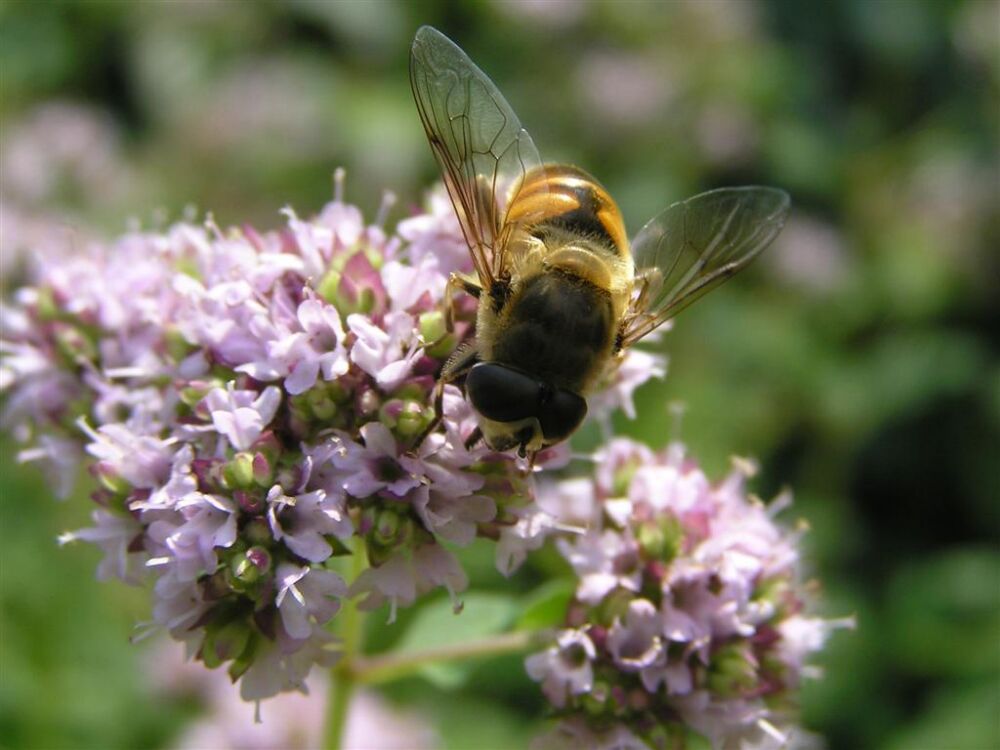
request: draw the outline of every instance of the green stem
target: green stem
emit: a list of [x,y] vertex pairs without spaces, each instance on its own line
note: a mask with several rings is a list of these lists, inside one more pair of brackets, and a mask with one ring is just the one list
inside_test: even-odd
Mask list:
[[[343,609],[336,620],[340,626],[339,633],[342,640],[342,653],[341,658],[331,671],[330,688],[330,695],[324,745],[325,750],[342,750],[351,699],[357,683],[353,664],[360,656],[363,645],[363,616],[353,599],[345,599]],[[351,573],[349,581],[353,582],[364,569],[366,564],[364,542],[358,539],[351,560]]]
[[349,672],[335,668],[331,674],[330,695],[330,701],[328,711],[326,733],[326,740],[323,746],[326,750],[341,750],[345,736],[348,712],[355,685]]
[[426,664],[454,661],[520,652],[526,650],[538,642],[540,633],[536,631],[516,631],[486,639],[424,650],[382,655],[368,658],[360,657],[353,660],[353,678],[356,683],[373,684],[388,682],[413,674]]

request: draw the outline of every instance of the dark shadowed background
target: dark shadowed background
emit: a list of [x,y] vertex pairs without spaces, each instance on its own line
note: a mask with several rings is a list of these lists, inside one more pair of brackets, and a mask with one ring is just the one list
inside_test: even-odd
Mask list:
[[[670,359],[668,378],[639,392],[640,419],[616,426],[659,447],[678,434],[667,404],[686,404],[679,434],[715,477],[726,471],[730,454],[757,457],[762,469],[753,486],[765,498],[789,484],[812,530],[805,540],[811,567],[824,584],[821,606],[829,616],[857,613],[858,630],[835,635],[823,659],[826,677],[804,689],[804,721],[835,749],[984,750],[1000,747],[1000,284],[997,145],[1000,73],[1000,4],[984,1],[852,0],[836,3],[711,1],[578,3],[566,0],[469,3],[158,1],[140,2],[6,2],[0,6],[0,259],[5,295],[16,287],[31,248],[67,235],[115,235],[132,222],[154,227],[192,210],[213,212],[218,222],[278,226],[284,204],[309,215],[330,198],[332,169],[347,167],[347,198],[373,213],[385,188],[399,196],[392,221],[417,207],[437,174],[411,101],[405,65],[416,26],[429,22],[457,40],[506,93],[546,159],[574,162],[594,173],[620,202],[631,231],[671,201],[717,185],[758,183],[781,186],[793,194],[794,212],[781,238],[747,273],[682,316],[660,345]],[[97,549],[55,546],[56,534],[87,522],[86,492],[57,504],[34,469],[15,465],[16,445],[6,440],[0,470],[0,748],[166,748],[201,710],[195,701],[162,694],[147,648],[127,643],[134,622],[148,617],[145,593],[94,581]],[[457,691],[447,680],[403,682],[385,697],[428,715],[449,748],[511,747],[531,734],[542,704],[515,657],[482,664]],[[480,589],[505,590],[486,549],[473,549],[465,565]],[[404,632],[407,617],[397,629],[373,635],[383,646]],[[526,589],[542,575],[537,566],[512,585]]]

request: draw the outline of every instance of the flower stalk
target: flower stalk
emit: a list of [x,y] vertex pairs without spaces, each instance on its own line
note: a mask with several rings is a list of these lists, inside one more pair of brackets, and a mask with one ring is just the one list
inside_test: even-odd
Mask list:
[[356,683],[370,685],[387,683],[410,676],[429,664],[469,660],[523,652],[540,644],[546,636],[546,632],[524,630],[511,632],[484,639],[430,649],[395,654],[391,653],[367,658],[363,657],[353,660],[352,669]]
[[[345,736],[351,701],[358,683],[356,671],[353,665],[361,658],[364,644],[364,614],[359,611],[355,601],[348,600],[338,620],[340,637],[342,644],[342,659],[331,669],[330,678],[329,704],[326,722],[324,747],[333,750],[341,750]],[[365,546],[360,540],[356,540],[351,557],[351,580],[356,579],[366,566]]]

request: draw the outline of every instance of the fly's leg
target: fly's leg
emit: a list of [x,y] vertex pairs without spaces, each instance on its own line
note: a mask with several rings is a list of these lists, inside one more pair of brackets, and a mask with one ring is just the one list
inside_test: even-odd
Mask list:
[[615,347],[616,353],[621,351],[623,344],[625,331],[629,330],[635,321],[647,315],[647,311],[662,287],[664,279],[662,271],[658,268],[647,268],[634,278],[633,295],[626,314],[622,319]]
[[482,292],[482,287],[471,280],[454,272],[450,274],[445,291],[446,308],[445,309],[445,325],[447,333],[452,333],[454,329],[454,316],[455,312],[454,293],[459,290],[463,291],[478,300]]
[[479,441],[483,439],[483,433],[478,425],[467,438],[464,443],[465,450],[471,450]]
[[441,423],[443,416],[443,395],[445,385],[452,383],[465,376],[472,367],[479,361],[478,352],[474,344],[464,343],[455,352],[446,363],[435,385],[433,393],[433,401],[434,415],[429,423],[415,441],[411,450],[416,451],[424,441]]
[[462,291],[478,299],[482,292],[482,288],[471,280],[454,272],[449,275],[444,294],[444,319],[445,329],[443,333],[432,341],[421,341],[422,346],[426,349],[432,349],[440,344],[454,331],[455,309],[455,303],[454,296],[456,292]]

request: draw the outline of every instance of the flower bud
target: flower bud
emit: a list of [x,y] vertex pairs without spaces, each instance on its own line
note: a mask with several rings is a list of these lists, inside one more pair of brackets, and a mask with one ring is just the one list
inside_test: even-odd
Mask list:
[[35,313],[39,320],[43,322],[48,322],[56,319],[60,314],[60,310],[52,289],[46,286],[40,286],[37,290],[37,296],[35,302]]
[[92,360],[96,358],[96,349],[93,343],[79,328],[66,324],[57,324],[54,332],[56,342],[59,352],[71,362],[75,362],[81,359]]
[[206,419],[210,418],[207,408],[203,410],[203,413],[199,413],[197,408],[211,389],[212,386],[203,382],[190,382],[189,384],[180,388],[178,392],[181,400],[184,404],[193,410],[202,418]]
[[581,695],[581,703],[584,710],[588,713],[595,716],[604,713],[607,707],[607,702],[610,696],[610,688],[607,682],[598,680],[594,682],[591,692]]
[[639,525],[636,534],[636,539],[643,553],[646,557],[658,560],[663,556],[666,545],[666,540],[662,529],[659,524],[654,520],[649,520]]
[[412,437],[421,433],[433,417],[433,410],[429,408],[425,408],[421,403],[414,401],[407,401],[404,406],[399,416],[396,428],[397,433],[403,437]]
[[190,344],[181,332],[176,326],[168,326],[164,331],[164,343],[167,352],[174,362],[181,362],[196,349]]
[[272,557],[269,551],[260,546],[254,546],[241,555],[234,557],[230,564],[230,568],[233,574],[237,579],[246,584],[253,584],[271,570]]
[[379,410],[381,402],[377,393],[373,390],[365,390],[361,395],[358,401],[358,409],[363,416],[369,417],[373,415]]
[[252,486],[254,482],[253,456],[246,452],[240,452],[235,455],[232,460],[226,463],[223,470],[223,478],[227,487],[234,489],[246,489]]
[[270,462],[264,453],[258,452],[253,457],[252,467],[254,484],[262,488],[269,488],[273,483],[273,473]]
[[306,394],[306,400],[310,411],[315,418],[322,421],[329,421],[336,415],[338,407],[324,387],[311,388]]
[[265,518],[259,516],[246,523],[240,535],[250,544],[257,545],[269,544],[273,542],[273,538],[270,526],[268,522]]
[[397,398],[392,398],[385,402],[379,410],[379,421],[386,425],[390,429],[395,429],[397,425],[399,417],[403,410],[405,402],[401,399]]
[[373,531],[373,538],[376,543],[383,546],[389,546],[395,543],[399,532],[401,524],[399,515],[393,511],[387,509],[380,512],[376,519]]
[[630,603],[634,597],[634,593],[625,589],[620,588],[614,590],[606,596],[599,606],[598,618],[601,623],[610,626],[615,620],[624,618]]
[[337,292],[341,279],[341,274],[336,270],[330,269],[322,278],[316,287],[316,291],[327,303],[337,305]]
[[257,464],[258,461],[265,461],[269,470],[277,463],[282,454],[282,446],[278,439],[272,430],[265,430],[250,447],[250,452],[254,455],[255,463],[255,479],[260,468]]
[[737,641],[722,646],[713,654],[709,666],[707,684],[711,691],[723,697],[736,697],[752,689],[757,683],[756,662],[747,643]]
[[439,310],[425,312],[419,316],[419,326],[420,334],[425,342],[432,342],[436,341],[446,334],[446,329],[443,312]]

